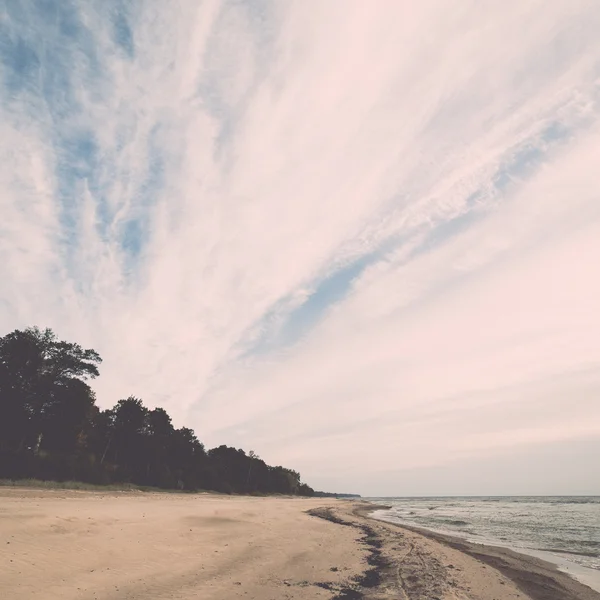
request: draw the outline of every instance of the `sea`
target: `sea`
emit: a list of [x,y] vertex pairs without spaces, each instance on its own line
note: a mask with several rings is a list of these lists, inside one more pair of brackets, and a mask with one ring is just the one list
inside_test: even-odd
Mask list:
[[413,526],[459,537],[478,543],[507,547],[522,553],[532,555],[554,563],[562,570],[596,590],[600,591],[600,496],[569,496],[537,497],[472,497],[368,498],[373,503],[391,506],[393,508],[377,510],[372,516],[385,521]]

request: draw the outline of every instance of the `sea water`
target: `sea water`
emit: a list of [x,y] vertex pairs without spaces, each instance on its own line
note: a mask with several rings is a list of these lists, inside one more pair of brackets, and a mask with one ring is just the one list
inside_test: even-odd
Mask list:
[[419,527],[464,538],[473,542],[506,547],[551,561],[581,581],[600,591],[600,497],[480,497],[372,498],[372,502],[392,506],[387,510],[378,510],[373,516],[382,520]]

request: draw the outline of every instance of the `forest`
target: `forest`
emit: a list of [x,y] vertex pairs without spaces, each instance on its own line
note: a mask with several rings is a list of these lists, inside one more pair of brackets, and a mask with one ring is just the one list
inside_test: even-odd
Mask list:
[[117,401],[114,407],[103,410],[97,406],[95,395],[88,381],[97,377],[102,359],[96,351],[82,348],[79,344],[59,340],[52,329],[31,328],[16,330],[0,338],[0,479],[36,479],[54,481],[76,481],[94,484],[130,484],[166,489],[218,491],[223,493],[313,495],[313,489],[301,481],[299,472],[280,466],[268,466],[257,454],[223,445],[207,451],[191,428],[176,428],[164,408],[147,408],[139,398],[132,396]]

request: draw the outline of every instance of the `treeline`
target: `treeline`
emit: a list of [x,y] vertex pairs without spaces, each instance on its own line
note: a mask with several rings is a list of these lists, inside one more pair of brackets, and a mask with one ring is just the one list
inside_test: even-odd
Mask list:
[[210,490],[228,493],[285,494],[312,496],[314,491],[301,481],[296,471],[279,466],[269,466],[254,453],[222,445],[207,451],[190,428],[175,428],[168,413],[162,408],[147,409],[141,400],[132,396],[118,401],[112,409],[101,410],[96,404],[94,392],[86,381],[98,376],[101,359],[97,352],[74,343],[59,341],[51,329],[41,330],[35,327],[11,332],[0,339],[0,478],[17,479],[31,478],[62,481],[72,480],[98,484],[130,483],[167,489]]
[[360,494],[338,493],[326,492],[318,491],[314,491],[312,495],[316,497],[321,497],[344,498],[361,498]]

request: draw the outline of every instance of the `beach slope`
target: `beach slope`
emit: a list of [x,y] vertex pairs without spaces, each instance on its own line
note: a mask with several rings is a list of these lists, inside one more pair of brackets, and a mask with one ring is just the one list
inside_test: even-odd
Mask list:
[[[258,498],[158,493],[114,492],[90,492],[1,488],[0,493],[0,597],[15,600],[89,600],[193,599],[220,600],[241,598],[257,600],[395,598],[414,600],[517,600],[598,600],[600,596],[583,586],[567,589],[556,574],[555,587],[547,590],[547,596],[539,595],[545,580],[536,588],[528,589],[516,576],[521,570],[513,564],[510,571],[446,542],[369,519],[365,514],[365,504],[324,499]],[[565,591],[572,595],[556,596]]]

